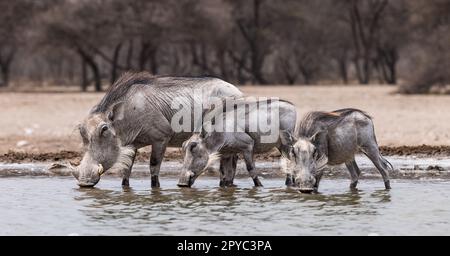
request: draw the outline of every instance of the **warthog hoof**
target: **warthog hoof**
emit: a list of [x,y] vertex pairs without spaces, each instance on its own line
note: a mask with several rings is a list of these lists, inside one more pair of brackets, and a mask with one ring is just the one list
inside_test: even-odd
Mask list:
[[152,176],[151,179],[151,187],[154,188],[158,188],[160,187],[159,178],[158,176]]
[[235,183],[234,185],[233,182],[234,181],[225,180],[221,180],[219,185],[221,186],[219,187],[236,187]]
[[295,183],[293,178],[291,177],[287,177],[285,183],[286,186],[290,187],[295,186]]
[[385,186],[385,189],[389,190],[390,188],[391,190],[390,181],[388,180],[384,182]]
[[254,186],[259,187],[263,187],[263,186],[259,179],[257,178],[259,177],[257,177],[253,179],[254,183]]

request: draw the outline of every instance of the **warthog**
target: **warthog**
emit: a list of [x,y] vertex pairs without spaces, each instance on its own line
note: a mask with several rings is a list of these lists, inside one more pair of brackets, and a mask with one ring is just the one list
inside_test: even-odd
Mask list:
[[382,175],[386,189],[391,189],[388,175],[388,171],[393,169],[392,165],[384,158],[381,155],[376,140],[373,123],[371,117],[361,110],[348,108],[338,110],[331,112],[310,112],[299,122],[297,134],[298,138],[290,153],[290,158],[296,161],[291,161],[287,160],[290,169],[293,170],[293,181],[299,188],[303,192],[308,192],[317,191],[324,167],[327,165],[336,165],[344,163],[349,171],[351,178],[350,188],[355,190],[361,172],[356,163],[354,157],[357,152],[362,152],[371,160]]
[[[198,176],[202,174],[216,159],[229,159],[231,155],[242,152],[248,172],[253,181],[255,186],[262,186],[255,170],[254,155],[256,153],[268,152],[275,147],[283,153],[286,154],[294,143],[293,136],[295,129],[297,114],[295,106],[287,101],[279,100],[273,100],[265,101],[261,99],[257,100],[246,97],[238,100],[234,102],[232,107],[222,108],[213,110],[209,115],[217,117],[218,112],[225,131],[219,131],[215,130],[205,131],[205,126],[208,122],[203,123],[204,129],[201,133],[197,133],[193,135],[184,143],[182,148],[185,153],[183,167],[179,180],[178,186],[185,187],[191,187]],[[221,185],[228,186],[227,182],[232,182],[235,172],[227,172],[221,168],[220,170],[221,180]],[[266,122],[274,125],[271,130],[263,129],[261,125],[261,119]],[[241,112],[242,116],[239,117],[239,109],[246,108]],[[265,107],[260,107],[266,103]],[[272,136],[269,140],[267,136]],[[217,123],[221,121],[214,120]]]
[[[236,87],[217,78],[205,77],[173,77],[155,76],[145,73],[127,73],[115,82],[100,102],[90,112],[87,118],[78,126],[86,151],[78,167],[72,167],[72,171],[80,186],[91,187],[98,183],[102,174],[109,169],[116,169],[123,174],[122,186],[129,186],[129,178],[137,149],[152,144],[152,149],[150,162],[151,182],[152,187],[159,187],[159,176],[160,166],[167,146],[178,147],[192,134],[193,127],[189,130],[175,131],[171,124],[173,116],[181,113],[172,107],[174,100],[178,99],[189,106],[186,112],[194,117],[194,108],[200,107],[200,117],[202,112],[202,104],[214,97],[242,96],[242,94]],[[225,169],[233,166],[231,157],[229,162],[223,164]],[[192,118],[191,123],[198,122],[198,119]]]

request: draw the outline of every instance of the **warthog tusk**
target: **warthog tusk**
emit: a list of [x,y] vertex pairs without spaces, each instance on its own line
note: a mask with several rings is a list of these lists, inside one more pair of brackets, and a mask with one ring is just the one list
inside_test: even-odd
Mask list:
[[69,162],[66,166],[73,171],[74,171],[77,169]]
[[105,172],[103,167],[102,164],[97,165],[99,166],[98,172],[100,176],[104,174],[104,172]]

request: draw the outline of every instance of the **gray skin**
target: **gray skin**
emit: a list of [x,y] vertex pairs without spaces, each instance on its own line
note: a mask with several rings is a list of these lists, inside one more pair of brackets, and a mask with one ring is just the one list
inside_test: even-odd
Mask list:
[[[263,143],[261,139],[266,133],[259,131],[249,132],[249,126],[248,122],[238,125],[243,132],[224,132],[212,131],[193,134],[183,145],[184,157],[183,168],[179,179],[178,186],[183,187],[191,187],[199,176],[215,161],[219,159],[221,162],[228,159],[232,156],[238,153],[242,153],[248,173],[253,180],[255,186],[262,186],[255,169],[254,154],[259,153],[267,152],[275,147],[283,154],[287,154],[292,147],[295,141],[293,136],[295,129],[297,114],[295,106],[287,101],[276,100],[269,103],[268,106],[272,109],[276,104],[279,109],[279,119],[278,136],[274,142],[267,143]],[[236,161],[232,162],[234,168],[220,169],[221,183],[234,180]],[[223,119],[224,125],[229,125],[230,116],[234,116],[234,111],[224,111]],[[268,111],[260,108],[254,108],[246,111],[245,115],[247,120],[252,111]],[[246,99],[244,98],[240,104],[246,104]],[[287,172],[287,176],[291,177],[289,172]]]
[[374,131],[374,126],[371,117],[362,111],[357,109],[343,109],[330,112],[310,112],[302,119],[298,126],[297,134],[298,138],[290,153],[290,158],[296,161],[290,161],[290,167],[293,171],[293,181],[299,188],[301,192],[312,192],[318,190],[320,180],[323,173],[323,168],[327,165],[338,165],[344,163],[350,173],[351,179],[350,188],[355,191],[361,171],[356,164],[354,157],[356,153],[361,152],[365,154],[374,164],[382,176],[384,183],[386,189],[391,189],[390,185],[388,171],[393,169],[392,165],[380,154]]
[[[89,114],[79,126],[80,133],[84,143],[85,153],[78,167],[72,167],[72,173],[78,181],[80,187],[91,187],[96,185],[105,171],[112,169],[118,170],[123,175],[122,186],[129,186],[129,178],[136,153],[139,148],[152,144],[152,149],[150,161],[151,187],[159,187],[159,173],[166,147],[180,147],[184,141],[192,135],[192,131],[175,133],[171,126],[172,118],[178,110],[171,108],[172,100],[177,97],[183,97],[192,105],[200,105],[211,97],[218,97],[241,96],[242,94],[236,87],[219,79],[207,77],[200,78],[188,77],[158,77],[152,76],[147,73],[128,73],[119,78],[109,90],[99,104],[94,107]],[[223,168],[233,168],[232,160],[238,156],[231,156],[229,162],[225,162]],[[202,97],[193,94],[193,89],[202,89]]]

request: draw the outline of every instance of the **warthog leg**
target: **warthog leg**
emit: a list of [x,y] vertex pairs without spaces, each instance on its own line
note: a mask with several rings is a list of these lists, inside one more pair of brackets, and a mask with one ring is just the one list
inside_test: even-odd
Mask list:
[[254,158],[253,150],[245,152],[244,153],[244,158],[246,165],[246,167],[248,171],[250,176],[253,180],[256,187],[263,186],[258,177],[255,169]]
[[292,175],[293,174],[286,174],[286,178],[285,185],[289,187],[292,186],[296,185],[295,184],[294,179]]
[[154,188],[158,188],[160,187],[159,178],[160,167],[166,150],[167,142],[164,141],[164,142],[152,144],[152,149],[150,161],[151,182],[151,187]]
[[[286,158],[286,161],[290,161],[293,159],[290,159],[289,151],[290,151],[294,142],[290,139],[292,137],[290,137],[287,139],[284,140],[287,141],[288,145],[281,145],[278,149],[282,155],[282,156]],[[289,187],[291,186],[295,186],[295,180],[292,174],[292,170],[288,169],[283,170],[286,172],[286,178],[285,185]],[[290,165],[286,165],[287,168]]]
[[382,176],[385,186],[386,189],[391,189],[390,184],[388,170],[392,168],[390,164],[388,165],[389,162],[382,157],[380,153],[377,145],[375,144],[376,145],[371,145],[367,147],[363,148],[363,151],[370,160],[371,160]]
[[233,183],[236,171],[237,159],[238,161],[237,155],[234,155],[230,156],[222,156],[220,162],[220,186],[222,187],[226,187],[235,186]]
[[122,187],[126,188],[129,187],[129,180],[131,172],[134,162],[137,150],[134,150],[134,153],[131,155],[129,155],[130,159],[130,166],[127,168],[122,169],[121,174],[122,172]]
[[358,188],[356,188],[357,186],[360,173],[361,173],[354,159],[345,163],[346,166],[349,171],[351,178],[350,188],[351,190],[355,190]]

